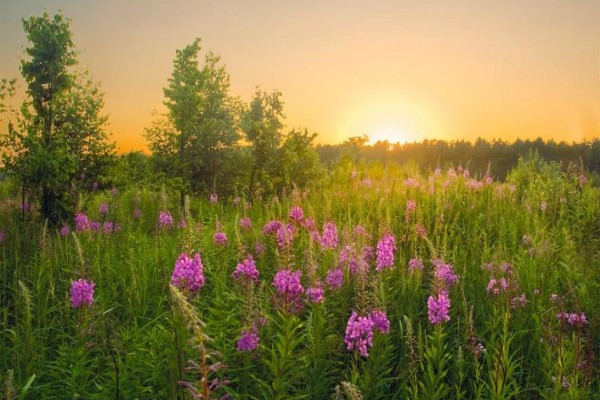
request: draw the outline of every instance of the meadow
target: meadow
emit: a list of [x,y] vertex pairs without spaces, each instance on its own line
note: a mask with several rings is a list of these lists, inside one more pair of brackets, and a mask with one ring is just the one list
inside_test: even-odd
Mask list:
[[3,398],[56,399],[132,399],[223,398],[246,399],[600,399],[600,192],[595,181],[575,167],[567,170],[535,158],[520,162],[504,182],[449,167],[421,174],[415,167],[338,164],[325,179],[307,188],[251,201],[243,196],[188,197],[182,211],[176,191],[134,187],[92,192],[80,197],[76,218],[54,228],[39,222],[35,208],[22,207],[6,181],[0,189],[0,383]]

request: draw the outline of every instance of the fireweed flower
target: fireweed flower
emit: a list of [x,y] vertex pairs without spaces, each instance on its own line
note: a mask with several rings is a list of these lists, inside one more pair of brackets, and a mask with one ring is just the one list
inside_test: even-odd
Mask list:
[[266,247],[264,244],[260,243],[256,243],[254,247],[254,250],[257,256],[261,256],[266,251]]
[[133,212],[133,218],[138,220],[141,219],[142,215],[142,212],[140,208],[136,208]]
[[417,270],[421,271],[423,269],[424,265],[422,259],[418,258],[414,258],[410,260],[408,264],[408,269],[411,273]]
[[263,230],[262,231],[264,235],[274,234],[281,228],[282,224],[279,220],[273,220],[268,222],[263,226]]
[[70,300],[72,308],[79,308],[82,306],[91,306],[94,301],[94,291],[95,285],[92,281],[88,281],[84,279],[79,279],[79,280],[71,282],[70,293]]
[[290,211],[289,215],[290,219],[291,219],[297,222],[302,222],[304,215],[303,210],[301,207],[295,206]]
[[345,342],[348,350],[358,350],[363,357],[368,357],[368,347],[373,346],[373,322],[369,316],[364,317],[360,316],[355,312],[353,311],[351,316],[348,321],[345,336]]
[[259,272],[256,267],[255,261],[253,259],[252,255],[248,255],[242,262],[237,264],[236,268],[232,275],[234,279],[238,280],[243,279],[250,281],[257,281],[259,276]]
[[546,201],[542,201],[540,204],[540,209],[542,212],[546,211],[547,207],[547,203]]
[[190,258],[187,253],[181,253],[175,264],[175,266],[171,278],[171,284],[179,289],[183,291],[188,291],[194,294],[205,284],[205,278],[203,274],[203,267],[200,255],[196,253],[193,258]]
[[372,311],[369,315],[370,318],[373,323],[373,327],[381,333],[385,334],[390,331],[390,323],[386,314],[384,311],[376,309]]
[[169,211],[160,211],[159,216],[158,222],[159,228],[169,228],[173,227],[173,218]]
[[75,215],[75,222],[76,230],[79,231],[86,231],[90,229],[90,224],[88,218],[86,214],[80,212]]
[[331,289],[336,289],[341,287],[342,286],[344,277],[343,272],[341,268],[337,268],[333,269],[330,269],[327,274],[326,281],[330,288]]
[[302,273],[301,271],[293,271],[286,269],[277,272],[273,280],[273,286],[275,287],[278,297],[277,301],[288,311],[292,312],[299,311],[302,306],[300,296],[304,293],[304,289],[300,281]]
[[256,326],[253,326],[251,329],[245,330],[241,332],[241,335],[237,342],[237,352],[250,351],[255,350],[259,345],[259,338],[257,332]]
[[324,224],[323,229],[322,235],[320,237],[320,244],[323,249],[335,249],[338,245],[338,236],[337,229],[336,225],[332,222],[328,222]]
[[324,298],[324,291],[323,286],[321,281],[317,281],[314,286],[307,289],[306,290],[306,296],[309,302],[315,303],[317,304],[323,302]]
[[294,239],[295,229],[292,224],[284,224],[276,231],[277,242],[280,249],[291,245]]
[[580,313],[581,314],[561,312],[557,314],[557,320],[568,323],[571,327],[581,327],[588,324],[588,321],[584,312]]
[[70,233],[70,227],[66,224],[62,226],[59,232],[59,233],[61,237],[65,237],[69,235]]
[[434,277],[436,281],[448,287],[459,280],[459,276],[454,273],[452,265],[444,263],[443,261],[435,259],[437,260],[431,260],[435,267],[434,272]]
[[302,226],[308,231],[316,231],[316,223],[314,219],[310,218],[304,218],[302,221]]
[[413,214],[417,207],[416,201],[412,200],[410,200],[407,202],[405,214],[405,219],[407,223],[409,222],[411,214]]
[[513,297],[510,301],[511,308],[521,308],[525,307],[528,301],[524,293],[523,293],[519,296]]
[[233,200],[233,204],[236,206],[238,206],[239,205],[241,200],[239,196],[236,196]]
[[111,221],[105,221],[102,226],[102,227],[104,234],[110,234],[114,232],[115,232],[115,224]]
[[96,232],[101,228],[101,223],[98,221],[91,221],[89,225],[91,231]]
[[377,263],[376,270],[381,271],[385,268],[389,268],[393,267],[394,261],[394,253],[396,250],[396,246],[395,237],[391,234],[385,234],[382,238],[377,245]]
[[99,214],[105,216],[109,214],[109,206],[107,203],[103,202],[101,203],[100,203],[98,208],[99,212]]
[[209,200],[211,204],[216,204],[218,201],[218,195],[214,192],[210,194]]
[[220,246],[225,246],[227,243],[227,237],[225,233],[223,232],[216,232],[213,237],[213,241],[215,245]]
[[441,291],[436,298],[432,296],[429,296],[427,304],[428,306],[428,317],[431,324],[436,325],[440,324],[442,322],[446,322],[450,320],[449,312],[450,306],[450,300],[447,291]]
[[240,229],[244,230],[248,230],[251,229],[252,225],[252,223],[249,217],[242,217],[239,222]]
[[428,234],[427,229],[420,223],[419,223],[415,225],[415,232],[418,237],[422,238],[426,238]]

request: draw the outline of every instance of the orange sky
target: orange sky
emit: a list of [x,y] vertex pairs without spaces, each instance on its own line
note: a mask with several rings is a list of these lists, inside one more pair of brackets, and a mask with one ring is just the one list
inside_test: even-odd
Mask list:
[[21,77],[17,66],[27,44],[20,18],[60,10],[73,21],[72,28],[81,66],[102,84],[112,133],[121,151],[144,148],[143,130],[149,123],[153,109],[162,110],[163,89],[171,72],[175,51],[200,37],[204,48],[220,54],[231,77],[231,93],[249,101],[257,85],[266,90],[282,90],[288,127],[305,127],[318,133],[320,143],[337,143],[351,136],[368,134],[372,140],[409,141],[428,138],[473,140],[478,137],[509,139],[542,137],[576,142],[600,136],[600,0],[516,0],[494,1],[469,0],[437,1],[258,1],[174,0],[168,1],[92,0],[2,0],[0,7],[0,78]]

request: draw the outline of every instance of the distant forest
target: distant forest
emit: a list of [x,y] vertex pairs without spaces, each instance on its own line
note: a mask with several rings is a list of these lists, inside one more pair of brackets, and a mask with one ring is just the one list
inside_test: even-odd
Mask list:
[[517,140],[512,143],[496,140],[490,141],[480,138],[474,142],[464,141],[425,140],[420,142],[401,144],[391,144],[387,142],[377,142],[368,146],[368,136],[350,138],[341,144],[333,145],[318,145],[316,149],[323,164],[330,166],[347,157],[355,162],[374,162],[403,164],[414,161],[423,171],[433,170],[438,167],[442,168],[450,165],[468,168],[471,173],[482,176],[487,171],[497,179],[503,180],[511,169],[516,166],[520,157],[525,157],[534,152],[547,161],[561,162],[565,168],[572,163],[583,169],[600,175],[600,139],[586,142],[569,144],[565,142],[545,141],[541,138],[534,140]]

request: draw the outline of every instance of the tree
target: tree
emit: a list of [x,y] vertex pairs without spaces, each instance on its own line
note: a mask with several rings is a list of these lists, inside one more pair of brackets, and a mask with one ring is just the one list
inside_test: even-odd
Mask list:
[[292,185],[303,188],[316,180],[322,175],[323,171],[318,154],[313,145],[313,141],[317,137],[317,133],[310,134],[307,129],[302,130],[298,129],[294,129],[287,134],[280,150],[281,168],[279,169],[281,173],[283,188],[290,189]]
[[24,188],[30,189],[35,197],[39,196],[41,215],[52,224],[73,215],[77,191],[87,179],[98,179],[111,161],[115,146],[107,142],[107,134],[105,130],[106,118],[100,114],[103,104],[102,94],[86,74],[73,72],[70,68],[77,64],[74,45],[71,39],[70,22],[59,13],[52,18],[45,12],[42,17],[32,17],[23,21],[23,26],[31,46],[24,50],[30,58],[21,60],[21,72],[27,83],[27,98],[21,108],[21,115],[16,126],[10,124],[8,131],[0,140],[0,144],[8,149],[4,157],[5,167],[22,182]]
[[282,140],[283,116],[283,103],[281,99],[281,92],[275,91],[270,94],[257,89],[251,103],[243,112],[241,120],[241,126],[247,140],[250,144],[253,162],[248,189],[250,197],[254,197],[257,179],[263,183],[264,189],[272,191],[272,178],[277,175],[278,150]]
[[177,50],[172,74],[168,81],[168,87],[164,88],[165,104],[168,110],[168,114],[159,116],[146,131],[146,137],[161,169],[177,180],[180,191],[182,208],[185,194],[189,190],[199,191],[213,189],[222,182],[223,171],[230,165],[229,159],[234,156],[239,136],[237,129],[236,112],[238,101],[229,95],[230,81],[224,66],[219,66],[220,58],[210,51],[205,57],[204,64],[201,69],[198,59],[200,51],[200,39],[196,39],[193,43],[181,50]]

